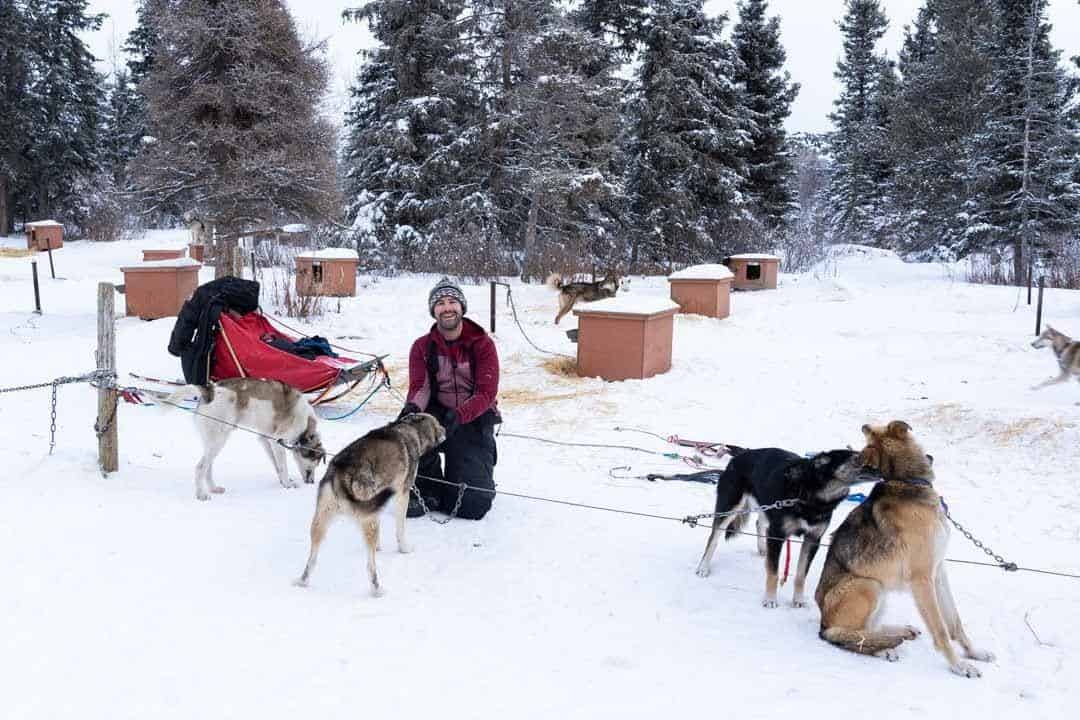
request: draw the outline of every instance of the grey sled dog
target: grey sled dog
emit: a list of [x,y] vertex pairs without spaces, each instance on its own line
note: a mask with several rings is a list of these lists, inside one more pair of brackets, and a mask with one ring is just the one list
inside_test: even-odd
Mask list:
[[1047,386],[1067,381],[1071,377],[1080,381],[1080,341],[1077,341],[1047,325],[1046,329],[1031,344],[1035,348],[1051,347],[1058,361],[1060,372],[1058,376],[1050,378],[1036,385],[1031,389],[1040,389]]
[[259,433],[259,440],[270,458],[281,486],[289,488],[298,486],[289,477],[284,446],[275,441],[284,441],[297,447],[291,451],[305,483],[313,483],[316,466],[326,458],[317,427],[317,419],[311,406],[299,391],[279,381],[245,378],[234,378],[211,383],[206,386],[186,385],[167,398],[171,404],[197,393],[200,404],[195,413],[196,424],[203,446],[203,453],[195,468],[195,493],[198,500],[209,500],[211,496],[225,491],[213,481],[213,462],[235,429],[246,428]]
[[349,515],[356,519],[362,527],[368,551],[367,567],[373,596],[382,595],[375,563],[375,554],[379,544],[379,512],[393,497],[395,504],[396,537],[399,552],[408,554],[411,550],[405,539],[405,525],[409,496],[414,484],[421,456],[445,441],[445,430],[432,415],[416,412],[373,430],[353,442],[333,457],[319,485],[316,506],[310,530],[311,543],[308,561],[301,575],[294,584],[302,587],[307,585],[317,559],[319,548],[333,520],[339,515]]

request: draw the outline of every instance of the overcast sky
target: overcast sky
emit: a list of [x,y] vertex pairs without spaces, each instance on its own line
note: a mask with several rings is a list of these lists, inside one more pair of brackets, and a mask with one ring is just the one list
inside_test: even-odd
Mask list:
[[[828,114],[839,91],[833,73],[842,47],[837,24],[843,12],[844,0],[770,0],[770,14],[781,17],[782,41],[788,53],[787,66],[794,80],[802,85],[787,125],[791,131],[824,131],[830,129]],[[328,57],[333,67],[331,112],[344,112],[346,90],[358,67],[357,51],[373,43],[365,25],[341,22],[341,11],[358,3],[345,0],[286,0],[304,36],[328,39]],[[135,0],[89,0],[90,11],[108,13],[101,31],[88,38],[91,50],[110,67],[109,59],[135,24]],[[1052,42],[1068,57],[1080,54],[1080,4],[1075,0],[1049,0],[1049,19],[1053,25]],[[895,58],[902,40],[903,26],[913,21],[922,0],[881,0],[891,25],[879,48]],[[705,7],[710,14],[727,12],[729,16],[728,32],[736,17],[736,0],[708,0]]]

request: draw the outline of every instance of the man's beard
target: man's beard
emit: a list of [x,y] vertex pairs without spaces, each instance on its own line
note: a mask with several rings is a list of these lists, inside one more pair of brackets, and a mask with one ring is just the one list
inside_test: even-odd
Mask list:
[[460,314],[455,313],[446,317],[441,315],[437,318],[437,323],[440,330],[447,331],[454,331],[461,325],[462,317]]

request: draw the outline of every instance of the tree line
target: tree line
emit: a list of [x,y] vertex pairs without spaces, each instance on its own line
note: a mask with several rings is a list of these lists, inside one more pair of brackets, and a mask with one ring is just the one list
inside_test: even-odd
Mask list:
[[740,0],[733,18],[706,15],[700,0],[371,0],[345,12],[345,21],[368,22],[378,45],[364,54],[339,131],[319,110],[328,78],[322,46],[301,38],[282,0],[139,0],[137,25],[123,45],[124,61],[102,76],[78,35],[101,24],[82,0],[0,0],[0,231],[11,231],[15,221],[55,216],[90,238],[122,223],[171,224],[196,216],[216,227],[223,244],[251,227],[297,221],[316,224],[337,244],[354,244],[369,266],[538,277],[550,270],[650,270],[708,261],[742,249],[779,249],[797,266],[830,242],[862,242],[930,259],[993,251],[1011,256],[1018,277],[1032,260],[1047,259],[1056,238],[1076,238],[1080,207],[1076,57],[1067,62],[1050,43],[1045,0],[926,0],[894,58],[879,44],[889,23],[878,0],[845,0],[832,133],[787,135],[784,126],[799,88],[788,75],[779,22],[764,0]]

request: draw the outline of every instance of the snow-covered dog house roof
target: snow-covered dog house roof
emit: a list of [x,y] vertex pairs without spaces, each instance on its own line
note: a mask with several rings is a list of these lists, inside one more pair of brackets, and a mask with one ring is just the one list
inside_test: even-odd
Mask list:
[[734,275],[733,286],[735,290],[752,289],[776,289],[780,259],[777,255],[757,253],[746,253],[731,256],[725,259],[725,263],[730,269]]

